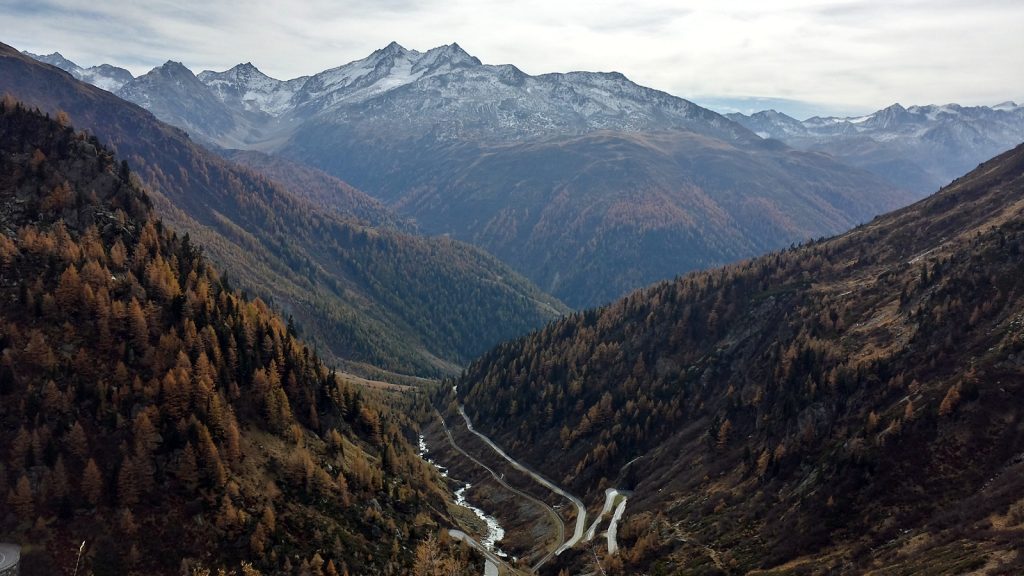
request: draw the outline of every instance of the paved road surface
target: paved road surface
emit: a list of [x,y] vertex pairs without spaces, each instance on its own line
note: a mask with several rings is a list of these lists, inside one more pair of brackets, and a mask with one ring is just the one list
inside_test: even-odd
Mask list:
[[608,555],[614,555],[617,551],[618,547],[617,542],[617,529],[618,523],[621,519],[627,502],[627,497],[623,496],[615,510],[614,514],[611,520],[606,534],[607,536]]
[[602,509],[587,531],[584,539],[589,542],[596,536],[596,532],[598,527],[606,514],[612,512],[615,496],[619,493],[617,489],[611,488],[607,488],[605,494],[605,501]]
[[490,439],[474,429],[471,422],[465,412],[463,406],[459,406],[459,411],[465,421],[468,430],[479,437],[515,468],[527,474],[539,483],[555,493],[571,501],[577,510],[576,524],[573,536],[555,551],[555,556],[574,546],[582,539],[586,526],[586,509],[581,500],[572,495],[532,470],[512,458]]
[[0,571],[10,568],[17,564],[20,558],[20,547],[12,544],[0,543]]
[[556,532],[555,546],[531,568],[535,572],[555,555],[559,543],[563,542],[565,530],[564,522],[555,510],[544,502],[521,490],[512,486],[500,475],[457,445],[444,419],[439,412],[434,410],[441,423],[450,445],[457,451],[474,463],[485,470],[502,486],[521,497],[536,504],[546,511],[553,522]]

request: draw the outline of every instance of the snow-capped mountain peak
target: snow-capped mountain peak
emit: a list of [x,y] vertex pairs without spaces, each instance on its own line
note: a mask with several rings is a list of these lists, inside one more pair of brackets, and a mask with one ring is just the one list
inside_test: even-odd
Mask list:
[[743,125],[754,132],[760,137],[766,139],[772,138],[779,139],[782,134],[790,135],[805,132],[806,128],[801,122],[781,112],[772,109],[758,112],[748,116],[736,113],[726,114],[727,117]]
[[266,75],[250,62],[247,62],[237,65],[227,71],[226,74],[229,74],[235,78],[249,80],[256,79],[259,81],[264,81],[269,80],[276,81],[276,80]]
[[312,76],[298,97],[298,103],[313,109],[322,109],[345,103],[362,102],[430,76],[456,69],[482,66],[480,60],[467,53],[456,43],[442,46],[423,52],[407,49],[395,42],[391,42],[384,48],[375,51],[366,57]]
[[730,118],[765,138],[774,138],[800,149],[825,151],[858,166],[872,170],[906,188],[922,193],[930,192],[971,168],[978,162],[1011,148],[1024,140],[1024,109],[1010,100],[994,106],[962,106],[958,104],[904,106],[896,104],[870,114],[856,117],[814,117],[795,124],[769,111],[749,115],[729,114]]
[[411,69],[413,62],[418,53],[412,53],[393,41],[387,47],[377,50],[365,58],[319,73],[313,76],[304,88],[307,100],[313,100],[350,87],[364,86],[389,75],[393,69],[406,70]]
[[168,60],[163,64],[150,70],[145,76],[159,76],[178,79],[186,79],[190,80],[196,78],[190,69],[186,67],[183,63],[178,61]]
[[411,52],[396,41],[392,41],[386,46],[374,52],[374,54],[378,54],[386,56],[400,56]]
[[203,71],[197,76],[199,80],[208,86],[225,86],[244,87],[248,89],[266,89],[277,85],[282,82],[265,74],[249,62],[235,66],[223,72],[218,72],[207,70]]
[[782,125],[787,125],[791,126],[799,123],[799,121],[785,114],[772,109],[754,113],[751,117],[760,119],[764,121],[776,123]]
[[877,112],[864,121],[864,126],[877,129],[892,129],[906,123],[915,121],[916,117],[900,104],[897,103]]
[[83,70],[77,64],[64,57],[61,53],[56,51],[46,55],[38,55],[27,52],[22,52],[25,54],[39,61],[55,66],[71,73],[74,70]]
[[151,102],[162,100],[170,93],[189,94],[195,94],[202,85],[190,70],[180,62],[169,60],[163,64],[156,67],[118,88],[117,95],[148,108]]
[[58,51],[47,55],[38,55],[27,52],[22,53],[34,59],[57,67],[67,72],[77,79],[94,85],[100,88],[111,92],[115,92],[128,82],[132,80],[133,76],[128,70],[107,64],[84,68],[66,58]]
[[265,74],[250,62],[245,62],[222,72],[206,70],[198,75],[198,79],[209,88],[220,101],[230,106],[236,106],[248,111],[263,113],[273,116],[279,116],[292,109],[295,94],[305,84],[309,77],[301,77],[286,81],[277,80]]
[[[511,65],[485,65],[455,42],[422,52],[392,42],[361,59],[310,76],[281,81],[264,74],[249,61],[221,72],[205,70],[196,77],[180,62],[170,61],[119,89],[117,94],[163,115],[168,120],[220,146],[241,147],[272,139],[313,118],[317,124],[357,124],[369,121],[377,129],[412,135],[426,133],[437,139],[480,138],[511,141],[543,135],[582,134],[596,130],[642,131],[683,128],[728,139],[750,139],[754,135],[719,115],[670,94],[637,85],[618,72],[568,72],[531,76]],[[176,94],[192,103],[187,106],[169,100]]]
[[417,59],[414,68],[419,69],[436,69],[446,65],[450,68],[461,66],[481,66],[482,64],[480,60],[469,54],[456,43],[441,46],[429,50]]

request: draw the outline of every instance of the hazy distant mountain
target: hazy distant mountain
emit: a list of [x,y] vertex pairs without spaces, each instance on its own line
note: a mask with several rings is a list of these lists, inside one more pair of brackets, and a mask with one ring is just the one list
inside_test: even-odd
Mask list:
[[115,92],[134,78],[128,70],[107,64],[103,64],[87,68],[83,68],[66,58],[58,52],[47,55],[38,55],[27,52],[22,53],[26,55],[43,62],[53,65],[66,71],[79,80],[87,82],[110,92]]
[[798,149],[827,152],[846,163],[872,171],[897,185],[922,194],[932,192],[973,168],[980,162],[1024,142],[1024,108],[1011,101],[991,107],[966,107],[955,104],[904,107],[896,104],[866,116],[841,118],[831,117],[813,117],[802,122],[773,110],[759,112],[751,115],[731,114],[727,116],[763,137],[778,139]]
[[179,62],[169,61],[122,86],[116,93],[120,97],[144,107],[162,120],[185,130],[192,136],[205,143],[224,148],[244,148],[263,120],[259,115],[225,104],[204,85],[189,69]]
[[481,245],[572,306],[585,306],[607,301],[630,290],[696,268],[714,266],[813,237],[840,232],[883,211],[908,203],[912,196],[863,171],[848,168],[823,155],[798,152],[777,143],[768,143],[725,117],[680,98],[635,84],[619,73],[576,72],[530,76],[510,65],[485,65],[454,43],[419,53],[393,43],[363,59],[307,77],[286,81],[270,78],[248,63],[223,72],[204,71],[198,76],[171,62],[126,85],[119,94],[205,141],[220,146],[274,152],[313,165],[381,199],[430,234],[444,234]]
[[302,77],[287,81],[279,81],[264,74],[250,63],[244,63],[223,72],[203,71],[198,75],[198,79],[208,86],[221,101],[236,108],[278,116],[286,112],[293,107],[292,102],[295,95],[305,84],[309,77]]

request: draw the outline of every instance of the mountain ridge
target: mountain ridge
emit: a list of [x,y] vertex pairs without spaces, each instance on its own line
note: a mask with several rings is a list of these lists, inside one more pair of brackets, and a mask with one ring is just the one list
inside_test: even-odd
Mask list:
[[36,55],[23,50],[22,54],[37,60],[60,68],[70,73],[77,79],[87,82],[107,91],[114,92],[121,88],[126,83],[132,80],[133,76],[128,70],[108,64],[102,64],[84,69],[66,58],[57,51],[47,55]]
[[[884,572],[962,573],[988,566],[1010,573],[1020,570],[1020,558],[1008,555],[1024,526],[1024,413],[1015,398],[1024,390],[1024,334],[1021,257],[1024,252],[1024,149],[1023,145],[988,161],[934,195],[836,237],[654,285],[601,308],[576,313],[526,337],[501,345],[474,362],[454,384],[458,395],[439,394],[440,403],[459,402],[481,430],[518,459],[598,506],[605,488],[631,489],[624,528],[633,547],[603,567],[624,574],[653,569],[790,572],[809,574]],[[561,564],[561,568],[596,569],[586,551]]]
[[81,127],[90,130],[119,153],[148,187],[162,217],[206,246],[210,256],[255,291],[295,316],[306,337],[320,345],[323,355],[333,361],[372,363],[392,371],[433,376],[457,370],[457,365],[507,336],[553,317],[565,308],[492,257],[453,240],[416,237],[387,228],[371,228],[350,217],[320,208],[251,169],[241,168],[193,143],[183,131],[158,121],[152,113],[100,89],[74,80],[69,74],[23,56],[10,47],[0,46],[0,89],[53,114],[62,109]]
[[21,574],[65,574],[73,567],[84,573],[174,575],[248,564],[247,575],[292,573],[292,565],[315,565],[331,573],[409,574],[419,540],[452,521],[445,509],[446,495],[438,477],[410,444],[415,432],[413,399],[370,389],[328,368],[308,345],[297,339],[292,325],[259,299],[248,299],[203,256],[203,248],[159,220],[137,179],[97,138],[21,105],[8,95],[0,105],[0,325],[0,446],[0,491],[5,497],[0,523],[2,540],[22,543]]
[[[913,196],[870,174],[839,164],[825,155],[802,153],[763,139],[724,116],[667,93],[637,85],[618,73],[571,72],[530,76],[513,67],[484,65],[453,43],[420,53],[393,43],[365,57],[287,85],[245,67],[201,74],[214,89],[202,90],[200,79],[189,76],[189,95],[174,85],[147,91],[145,98],[126,88],[123,94],[204,140],[230,148],[253,148],[307,164],[363,189],[415,223],[426,234],[447,236],[483,247],[570,306],[601,304],[649,283],[693,270],[722,264],[810,238],[840,232],[879,213],[910,202]],[[609,282],[591,283],[594,274],[609,278]]]
[[983,161],[1014,147],[1024,140],[1024,108],[1010,101],[992,106],[963,106],[956,104],[903,106],[897,103],[868,115],[853,117],[813,117],[800,121],[775,111],[762,111],[750,115],[732,114],[726,115],[763,137],[777,139],[801,150],[825,152],[850,165],[861,167],[888,179],[895,184],[922,194],[932,192]]
[[[258,88],[269,94],[277,94],[275,107],[255,98],[248,100],[249,110],[275,117],[302,112],[301,116],[314,115],[343,104],[377,96],[403,87],[416,80],[427,79],[440,72],[449,72],[461,68],[482,68],[502,79],[507,87],[521,86],[524,82],[533,81],[537,87],[552,83],[565,85],[570,91],[564,95],[588,103],[591,109],[577,111],[585,117],[601,110],[601,92],[615,86],[622,94],[633,96],[635,106],[641,102],[640,96],[664,105],[671,103],[675,110],[667,115],[636,109],[612,110],[626,115],[633,114],[640,126],[664,126],[665,119],[684,124],[690,112],[719,124],[720,133],[735,137],[746,137],[745,132],[717,115],[690,102],[661,91],[637,85],[620,73],[584,72],[549,73],[533,76],[524,73],[512,65],[485,65],[462,49],[457,43],[439,46],[423,52],[407,49],[393,42],[366,57],[308,76],[302,76],[289,80],[278,80],[265,75],[250,63],[240,64],[222,72],[205,70],[195,77],[209,87],[217,87],[213,94],[225,101],[240,93],[259,92]],[[183,113],[160,110],[157,116],[176,125],[188,124],[197,127],[193,134],[213,143],[221,143],[223,126],[204,127],[198,122],[187,122]],[[155,105],[157,96],[141,90],[124,89],[121,95],[147,108]],[[625,128],[629,122],[615,123],[615,116],[608,116],[587,129]],[[579,131],[585,126],[580,119],[561,118],[563,129],[567,126]],[[134,79],[138,80],[179,62],[169,61]],[[55,65],[73,70],[81,68],[62,57]],[[243,83],[238,81],[239,70],[250,73]],[[540,125],[531,127],[536,132],[549,133]],[[397,67],[407,73],[389,75]],[[382,85],[376,84],[390,75],[391,79]],[[260,144],[258,137],[248,144]],[[48,57],[30,55],[43,61]],[[584,91],[574,96],[573,89]],[[287,107],[282,101],[291,99]]]

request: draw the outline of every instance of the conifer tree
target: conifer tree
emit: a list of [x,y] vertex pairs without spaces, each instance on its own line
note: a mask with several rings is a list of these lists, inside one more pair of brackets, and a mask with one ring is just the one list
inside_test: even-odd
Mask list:
[[89,458],[85,466],[82,477],[81,486],[81,492],[87,503],[92,506],[96,506],[100,503],[104,487],[103,478],[101,473],[94,459]]
[[31,485],[27,476],[22,475],[17,482],[14,488],[9,494],[7,499],[8,503],[14,510],[22,521],[27,523],[34,521],[34,498]]

